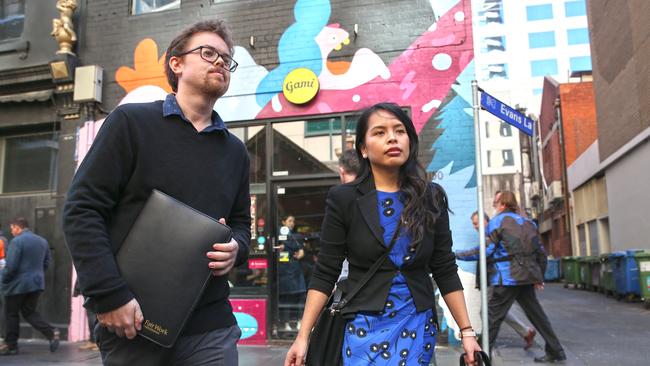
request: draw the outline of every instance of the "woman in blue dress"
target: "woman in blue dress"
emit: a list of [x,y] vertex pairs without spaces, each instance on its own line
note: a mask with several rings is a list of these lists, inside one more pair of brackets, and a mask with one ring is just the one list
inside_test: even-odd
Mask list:
[[[453,253],[446,194],[440,186],[427,181],[424,169],[417,161],[418,137],[412,121],[398,105],[381,102],[363,111],[358,119],[355,145],[361,166],[359,178],[353,182],[332,188],[327,197],[327,209],[321,232],[321,250],[310,284],[302,320],[302,327],[285,360],[285,366],[300,366],[304,364],[310,333],[333,288],[344,259],[349,261],[348,283],[340,285],[344,291],[351,289],[385,251],[401,221],[400,231],[393,249],[373,277],[340,312],[349,319],[345,329],[340,357],[332,357],[346,366],[389,365],[428,365],[433,355],[437,328],[434,295],[430,275],[435,279],[443,297],[460,328],[467,364],[474,364],[474,352],[480,350],[470,323]],[[324,366],[337,366],[333,363]]]

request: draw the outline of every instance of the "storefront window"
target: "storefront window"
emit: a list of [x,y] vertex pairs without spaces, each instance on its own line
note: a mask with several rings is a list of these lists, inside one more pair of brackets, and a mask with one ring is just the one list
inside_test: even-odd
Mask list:
[[172,9],[176,9],[180,8],[181,0],[132,0],[132,9],[131,13],[134,15],[163,11]]
[[0,41],[9,39],[20,38],[23,32],[24,24],[25,2],[24,0],[0,0]]
[[4,146],[4,158],[2,161],[2,193],[15,193],[20,192],[43,191],[52,189],[51,182],[55,181],[53,174],[56,170],[56,152],[58,148],[58,143],[54,138],[53,133],[40,134],[10,137],[6,137],[0,140]]
[[[307,134],[311,121],[293,121],[273,124],[273,176],[283,176],[313,174],[331,174],[337,172],[338,156],[342,148],[342,142],[340,118],[338,122],[338,131],[324,129],[324,133],[320,131],[315,135]],[[319,129],[324,121],[320,120],[316,122]],[[334,121],[326,120],[326,123],[334,124]]]

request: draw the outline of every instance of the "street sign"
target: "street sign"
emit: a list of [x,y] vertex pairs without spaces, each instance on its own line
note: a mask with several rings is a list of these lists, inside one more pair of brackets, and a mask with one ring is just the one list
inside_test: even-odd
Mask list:
[[503,103],[486,92],[482,91],[480,102],[482,108],[509,124],[512,125],[529,136],[533,136],[533,121],[511,107]]

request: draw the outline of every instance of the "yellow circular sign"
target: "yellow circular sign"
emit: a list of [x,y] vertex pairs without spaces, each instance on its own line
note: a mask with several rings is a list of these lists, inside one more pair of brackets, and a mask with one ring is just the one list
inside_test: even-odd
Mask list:
[[283,94],[288,101],[294,104],[303,104],[308,102],[314,98],[318,92],[319,88],[319,83],[317,75],[312,71],[306,68],[299,68],[291,71],[285,78],[283,84]]

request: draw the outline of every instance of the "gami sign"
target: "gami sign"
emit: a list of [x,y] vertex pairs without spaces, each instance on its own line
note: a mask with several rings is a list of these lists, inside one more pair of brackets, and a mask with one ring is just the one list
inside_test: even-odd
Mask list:
[[511,107],[503,103],[486,92],[481,92],[481,106],[490,113],[507,123],[517,128],[521,131],[530,136],[533,136],[533,129],[534,123],[533,121]]

